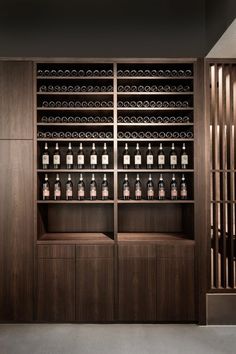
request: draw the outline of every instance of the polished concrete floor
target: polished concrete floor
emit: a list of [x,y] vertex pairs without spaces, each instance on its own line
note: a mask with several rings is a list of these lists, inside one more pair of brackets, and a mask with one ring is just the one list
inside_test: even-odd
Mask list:
[[236,327],[199,327],[195,325],[154,325],[148,324],[144,325],[134,324],[131,325],[125,324],[94,325],[90,324],[79,325],[69,324],[37,324],[27,325],[0,325],[0,354],[7,354],[113,354],[200,354],[221,354],[236,353]]

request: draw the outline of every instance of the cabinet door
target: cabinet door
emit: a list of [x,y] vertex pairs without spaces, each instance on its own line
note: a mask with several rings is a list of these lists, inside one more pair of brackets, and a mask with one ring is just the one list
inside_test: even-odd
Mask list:
[[114,269],[113,246],[97,246],[91,245],[89,246],[78,246],[77,249],[76,272],[76,320],[80,322],[110,322],[114,320]]
[[118,299],[119,303],[118,308],[119,321],[139,321],[143,322],[148,321],[156,321],[156,251],[155,246],[149,245],[118,245],[118,268],[119,274],[118,289]]
[[157,321],[169,321],[173,322],[190,321],[195,321],[195,296],[194,292],[195,290],[194,283],[195,279],[194,272],[194,248],[193,244],[186,245],[182,244],[182,240],[178,242],[181,244],[157,246]]
[[44,249],[40,248],[44,246],[38,246],[37,281],[37,321],[52,321],[70,322],[75,320],[75,267],[74,246],[70,245],[59,245],[57,246],[46,246]]
[[32,62],[16,62],[2,61],[0,64],[0,139],[33,139],[33,67]]
[[33,147],[32,141],[14,141],[0,140],[0,240],[0,319],[8,321],[31,321],[33,317],[33,244],[34,240],[33,233],[33,159],[32,153]]

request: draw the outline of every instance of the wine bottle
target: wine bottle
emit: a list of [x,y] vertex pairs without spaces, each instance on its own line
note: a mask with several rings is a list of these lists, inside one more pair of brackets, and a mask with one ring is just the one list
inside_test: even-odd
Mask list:
[[102,185],[102,189],[101,193],[102,197],[102,200],[107,200],[109,196],[109,190],[107,178],[105,173],[103,178]]
[[149,174],[149,178],[147,184],[147,199],[149,200],[153,200],[154,198],[154,185],[153,183],[151,174]]
[[187,185],[184,174],[183,174],[181,179],[180,190],[180,199],[182,200],[186,200],[187,198]]
[[135,185],[135,200],[141,200],[142,196],[142,187],[141,182],[139,176],[139,175],[138,173],[136,178]]
[[80,169],[84,168],[85,158],[83,149],[83,145],[81,142],[80,144],[77,156],[77,168]]
[[142,158],[141,153],[139,147],[139,143],[137,143],[136,146],[135,157],[134,161],[134,165],[135,169],[137,169],[141,168],[142,160],[141,162]]
[[84,175],[80,174],[80,178],[78,184],[78,200],[84,200],[85,196],[85,185],[83,180],[83,176]]
[[183,143],[181,155],[181,167],[182,169],[186,169],[188,164],[188,155],[186,151],[185,143]]
[[147,169],[152,169],[153,167],[153,154],[151,148],[151,143],[148,144],[148,149],[146,155],[146,165]]
[[58,143],[56,143],[55,149],[53,155],[53,163],[54,169],[56,169],[60,168],[60,152]]
[[107,169],[109,164],[109,157],[107,149],[107,145],[105,142],[104,145],[102,155],[102,167],[103,169]]
[[66,200],[72,200],[73,198],[73,184],[71,180],[71,176],[72,175],[68,174],[68,179],[66,185]]
[[123,199],[125,200],[129,200],[130,198],[130,187],[127,174],[125,174],[125,179],[124,179],[122,188],[123,192]]
[[61,183],[60,181],[59,174],[56,174],[56,180],[54,184],[54,200],[60,200],[61,198]]
[[176,152],[174,143],[172,143],[172,145],[170,155],[170,165],[171,169],[175,169],[177,165],[177,154]]
[[42,156],[42,165],[43,169],[48,169],[49,165],[49,158],[48,145],[49,144],[45,143],[44,150]]
[[178,196],[177,183],[175,177],[175,173],[174,175],[173,173],[171,182],[170,187],[170,196],[171,200],[177,200]]
[[95,143],[92,144],[92,149],[90,153],[90,168],[92,169],[96,169],[97,167],[97,154],[96,150]]
[[128,169],[130,166],[130,155],[128,149],[128,145],[129,144],[125,143],[125,149],[123,153],[123,167],[124,169]]
[[73,167],[73,153],[71,143],[69,143],[68,148],[66,155],[66,163],[67,169],[72,169]]
[[165,198],[165,185],[164,183],[162,174],[160,174],[160,176],[158,184],[158,199],[160,200],[164,200]]
[[92,174],[92,178],[90,184],[90,200],[96,200],[97,198],[97,185],[95,180],[95,176],[96,175]]
[[158,153],[158,167],[159,169],[163,169],[165,165],[165,155],[163,149],[162,143],[160,143],[160,145]]
[[50,198],[50,185],[48,180],[48,176],[46,173],[45,176],[42,188],[42,192],[43,200],[49,200]]

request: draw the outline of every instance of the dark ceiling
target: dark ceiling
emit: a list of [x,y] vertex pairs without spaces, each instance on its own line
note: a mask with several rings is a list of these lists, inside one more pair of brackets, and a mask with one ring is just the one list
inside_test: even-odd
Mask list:
[[207,0],[207,6],[204,0],[148,0],[144,1],[124,0],[115,1],[109,0],[69,0],[65,1],[53,0],[3,0],[0,4],[0,56],[64,56],[97,57],[133,57],[200,57],[205,55],[236,15],[236,0]]

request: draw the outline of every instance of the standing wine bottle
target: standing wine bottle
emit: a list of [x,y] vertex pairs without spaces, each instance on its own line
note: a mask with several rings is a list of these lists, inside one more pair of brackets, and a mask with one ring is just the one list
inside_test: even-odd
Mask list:
[[187,191],[187,185],[184,174],[182,174],[181,182],[180,187],[180,199],[182,200],[186,200],[188,196]]
[[183,143],[181,155],[181,167],[182,169],[186,169],[188,165],[188,155],[186,151],[185,143]]
[[84,200],[85,198],[85,185],[83,180],[83,176],[84,175],[80,174],[80,178],[78,184],[78,200]]
[[104,145],[102,155],[102,167],[103,169],[107,169],[109,164],[109,157],[107,148],[107,144],[105,142]]
[[61,183],[60,181],[59,174],[56,174],[56,180],[54,184],[54,200],[60,200],[61,198]]
[[160,200],[164,200],[165,198],[165,183],[164,183],[162,174],[160,174],[160,176],[158,184],[158,199]]
[[48,144],[46,143],[45,142],[44,149],[42,156],[42,165],[43,169],[48,169],[49,165],[49,157]]
[[90,155],[90,168],[92,169],[96,169],[97,167],[97,154],[96,150],[95,143],[92,144],[92,149]]
[[123,192],[123,199],[125,200],[129,200],[130,198],[130,187],[127,174],[125,174],[125,179],[124,179],[122,188]]
[[90,200],[96,200],[97,198],[97,185],[95,180],[95,176],[96,175],[92,174],[92,178],[90,184]]
[[125,143],[125,149],[123,153],[123,167],[124,169],[128,169],[130,166],[130,154],[128,150],[128,145],[129,144]]
[[171,169],[175,169],[177,166],[177,154],[176,152],[174,143],[172,143],[172,145],[170,155],[170,167]]
[[175,178],[175,173],[174,175],[173,173],[171,182],[170,187],[170,196],[171,200],[177,200],[178,196],[178,192],[176,179]]
[[158,167],[159,169],[163,169],[165,165],[165,155],[163,149],[162,143],[160,143],[160,145],[158,153]]
[[73,153],[71,143],[69,143],[68,148],[66,155],[66,163],[67,169],[72,169],[73,167]]
[[151,174],[149,174],[149,178],[147,184],[147,199],[149,200],[153,200],[154,198],[154,185],[153,183]]
[[61,159],[60,153],[59,146],[57,142],[55,148],[53,155],[53,163],[54,169],[56,169],[60,168],[60,157]]
[[152,169],[153,167],[153,153],[151,149],[151,143],[148,144],[148,149],[146,155],[146,165],[147,169]]
[[107,179],[106,174],[104,174],[102,184],[102,189],[101,193],[102,197],[102,200],[108,200],[109,196],[109,188]]
[[83,145],[81,142],[80,144],[77,156],[77,168],[80,169],[84,168],[85,158],[85,157],[83,149]]
[[136,178],[135,185],[135,200],[141,200],[142,198],[142,187],[141,182],[139,176],[139,175],[138,173]]
[[66,185],[66,200],[72,200],[73,198],[73,184],[71,180],[71,174],[68,174],[68,179]]
[[135,157],[134,160],[134,165],[135,169],[137,169],[141,168],[142,160],[141,151],[140,153],[139,144],[138,142],[136,145]]
[[45,176],[42,188],[42,194],[43,200],[49,200],[50,198],[50,185],[48,180],[48,176],[46,173]]

